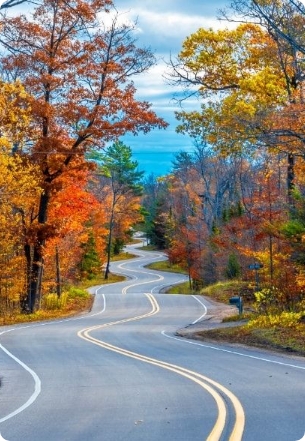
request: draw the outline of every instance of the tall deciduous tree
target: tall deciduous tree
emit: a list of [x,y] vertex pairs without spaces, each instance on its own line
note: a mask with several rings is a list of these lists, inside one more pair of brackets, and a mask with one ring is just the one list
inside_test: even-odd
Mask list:
[[[204,100],[201,111],[187,112],[178,112],[177,117],[181,122],[178,131],[189,134],[213,145],[224,154],[246,153],[255,154],[258,148],[285,152],[288,160],[287,171],[288,194],[292,205],[291,193],[294,186],[294,159],[297,155],[304,156],[304,144],[303,121],[304,117],[303,94],[304,63],[296,52],[295,48],[288,45],[287,41],[270,31],[268,24],[260,17],[260,24],[247,23],[238,26],[233,30],[221,30],[217,31],[201,29],[186,39],[181,52],[176,63],[172,62],[172,77],[175,83],[182,84],[194,91],[194,84],[198,93]],[[291,18],[293,25],[289,22],[287,12],[284,8],[286,1],[278,2],[258,2],[277,11],[277,21],[282,17],[281,29],[294,34],[297,27],[302,34],[305,18],[299,11],[295,12]],[[243,1],[244,9],[250,14],[249,9],[244,6],[249,2]],[[251,10],[253,16],[253,6]]]
[[109,27],[100,22],[111,5],[111,0],[75,0],[67,2],[63,0],[42,0],[31,14],[14,17],[3,16],[0,22],[1,32],[0,41],[7,54],[1,57],[2,68],[7,74],[21,79],[32,98],[32,112],[34,136],[27,152],[32,161],[40,166],[42,191],[37,215],[38,227],[35,234],[32,238],[31,247],[26,255],[32,276],[28,289],[27,304],[29,311],[34,310],[42,273],[43,249],[46,240],[55,233],[48,219],[49,205],[54,192],[59,191],[57,180],[67,169],[79,167],[85,151],[95,148],[101,148],[108,142],[127,132],[137,133],[139,131],[147,132],[153,127],[163,128],[167,124],[151,110],[149,103],[136,100],[132,77],[146,71],[154,64],[155,60],[150,50],[138,48],[132,35],[133,26],[119,24],[115,15]]
[[[304,133],[303,129],[304,109],[304,82],[305,78],[304,71],[305,38],[304,34],[305,16],[305,6],[298,0],[282,0],[276,1],[254,0],[232,0],[230,11],[223,11],[223,15],[230,20],[240,20],[240,16],[247,21],[256,22],[269,34],[277,49],[277,57],[281,70],[281,74],[284,79],[287,98],[285,106],[278,107],[272,116],[269,111],[267,118],[274,123],[267,129],[262,127],[262,132],[265,143],[269,146],[274,147],[286,152],[288,161],[287,174],[288,192],[291,206],[293,206],[292,192],[295,184],[295,158],[299,156],[304,157]],[[233,10],[239,18],[234,17]]]
[[39,186],[39,169],[35,164],[31,164],[26,157],[19,156],[15,152],[16,146],[24,144],[25,138],[28,134],[28,127],[30,119],[29,97],[20,83],[6,83],[0,82],[0,297],[2,310],[10,306],[10,301],[19,306],[20,298],[24,290],[28,275],[25,268],[23,251],[28,245],[26,234],[29,230],[30,225],[35,221],[34,213],[38,203],[41,190]]

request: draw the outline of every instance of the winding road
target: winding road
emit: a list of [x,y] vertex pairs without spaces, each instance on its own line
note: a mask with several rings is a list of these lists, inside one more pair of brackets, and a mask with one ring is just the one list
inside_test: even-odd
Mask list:
[[161,253],[134,248],[133,252],[139,256],[135,259],[111,264],[111,271],[124,274],[128,277],[124,282],[92,288],[95,300],[92,312],[70,319],[0,328],[0,441],[218,441],[297,441],[305,438],[305,362],[303,358],[286,356],[255,349],[183,339],[175,334],[176,330],[204,319],[209,310],[209,301],[200,296],[159,294],[163,287],[181,282],[184,276],[171,273],[162,273],[144,268],[150,261],[165,259]]

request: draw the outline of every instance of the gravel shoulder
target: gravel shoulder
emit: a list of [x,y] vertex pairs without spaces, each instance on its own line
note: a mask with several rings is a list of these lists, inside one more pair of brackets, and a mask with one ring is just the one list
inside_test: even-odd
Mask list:
[[223,322],[223,320],[229,317],[237,315],[237,307],[228,305],[214,301],[207,297],[203,297],[208,310],[207,313],[202,320],[194,324],[189,325],[176,331],[176,334],[182,337],[189,338],[198,338],[198,333],[204,331],[214,329],[220,329],[239,326],[245,324],[248,320],[241,320],[229,322]]

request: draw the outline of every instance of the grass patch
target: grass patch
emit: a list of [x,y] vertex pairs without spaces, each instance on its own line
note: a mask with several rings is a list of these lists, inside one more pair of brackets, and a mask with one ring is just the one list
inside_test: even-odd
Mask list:
[[[187,272],[177,264],[172,264],[167,260],[163,260],[165,261],[160,261],[154,262],[146,266],[146,268],[147,268],[160,271],[170,272],[182,274],[187,274]],[[180,284],[174,285],[168,288],[165,292],[169,294],[193,294],[196,292],[189,287],[189,281],[187,281]]]
[[147,251],[162,251],[154,245],[150,244],[147,245],[144,245],[140,248]]
[[94,286],[107,284],[119,282],[126,280],[127,279],[123,276],[118,275],[110,273],[109,273],[107,281],[106,279],[105,281],[104,274],[99,275],[89,280],[84,280],[78,283],[77,286],[78,287],[83,289],[87,289]]
[[224,323],[235,322],[246,319],[248,320],[249,319],[249,315],[248,313],[244,313],[241,315],[237,314],[235,315],[231,315],[223,318],[222,322]]
[[189,283],[188,281],[183,283],[171,286],[171,287],[166,290],[166,293],[171,294],[191,294],[189,295],[195,294],[195,291],[190,288]]
[[128,245],[134,245],[138,244],[143,243],[144,237],[143,239],[139,238],[132,238],[132,239],[128,241]]
[[207,330],[196,333],[196,337],[203,340],[210,339],[216,341],[222,342],[243,344],[256,347],[283,352],[293,353],[297,355],[305,356],[305,325],[304,324],[294,330],[286,328],[280,327],[264,329],[258,328],[250,328],[246,325],[229,328]]
[[91,309],[93,301],[93,296],[83,289],[73,287],[68,290],[63,292],[59,299],[56,294],[47,294],[42,300],[42,304],[40,309],[32,314],[22,314],[15,311],[6,314],[0,317],[0,325],[8,325],[18,323],[33,322],[45,320],[51,320],[70,317],[82,312],[86,312]]
[[228,281],[224,281],[213,284],[206,287],[202,289],[200,293],[205,296],[212,297],[216,301],[224,303],[228,303],[230,297],[237,296],[241,294],[243,290],[247,288],[248,284],[247,282],[242,282],[238,280],[232,280]]
[[132,259],[137,257],[139,257],[135,255],[127,252],[122,252],[121,254],[115,255],[111,257],[111,261],[116,261]]
[[101,275],[89,280],[85,280],[74,286],[64,289],[60,298],[58,298],[56,294],[48,294],[43,297],[41,307],[42,308],[32,314],[22,314],[15,310],[4,313],[0,316],[0,325],[9,325],[19,323],[33,322],[47,320],[52,320],[74,316],[81,313],[90,311],[94,298],[87,290],[89,287],[113,283],[120,282],[126,279],[125,277],[110,273],[108,278],[106,281],[103,275]]
[[146,268],[152,269],[155,270],[171,272],[176,273],[187,274],[187,272],[177,264],[169,264],[171,263],[167,260],[162,261],[154,262],[146,266]]
[[[302,322],[302,314],[290,313],[286,312],[275,315],[263,316],[253,312],[253,300],[243,299],[247,302],[248,310],[240,317],[238,313],[226,318],[222,322],[237,322],[242,319],[248,320],[247,324],[240,325],[237,323],[231,327],[216,328],[197,332],[195,338],[202,340],[210,340],[229,343],[234,343],[283,352],[293,353],[297,355],[305,356],[305,323]],[[201,294],[212,298],[216,301],[228,304],[230,296],[243,295],[244,292],[249,292],[247,283],[234,280],[232,281],[219,282],[201,290]]]
[[[162,261],[154,262],[146,266],[146,268],[152,269],[154,270],[170,272],[182,274],[187,274],[187,272],[177,264],[170,264],[169,260],[166,260]],[[196,291],[190,288],[189,280],[180,284],[174,285],[168,288],[165,292],[169,294],[194,294],[197,292]]]

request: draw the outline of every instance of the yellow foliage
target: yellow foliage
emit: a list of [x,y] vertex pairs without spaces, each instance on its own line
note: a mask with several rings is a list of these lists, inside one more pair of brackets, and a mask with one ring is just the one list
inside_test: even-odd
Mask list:
[[232,30],[225,29],[223,30],[201,29],[187,38],[183,44],[183,48],[179,55],[179,59],[187,69],[196,74],[196,78],[200,81],[200,89],[203,94],[214,93],[218,90],[240,89],[248,92],[252,90],[260,96],[265,93],[274,97],[281,87],[286,87],[284,83],[279,82],[280,67],[276,57],[276,46],[269,36],[260,26],[253,24],[242,24]]
[[12,144],[16,143],[21,144],[29,130],[30,116],[31,109],[30,102],[31,101],[22,84],[18,81],[11,83],[0,82],[0,132],[1,140],[0,147],[10,148]]
[[304,292],[305,288],[305,270],[300,270],[300,271],[296,277],[296,282],[298,287]]
[[19,82],[13,83],[0,82],[0,247],[1,251],[0,258],[0,299],[3,309],[13,307],[19,303],[20,296],[24,291],[26,266],[23,251],[25,230],[29,228],[33,221],[35,209],[41,190],[39,183],[39,172],[37,167],[18,153],[12,154],[13,149],[20,151],[23,142],[27,134],[30,121],[30,100],[23,87]]
[[248,323],[246,327],[253,328],[271,328],[269,327],[298,328],[300,325],[300,320],[304,313],[302,312],[298,313],[292,312],[284,312],[274,315],[261,315]]

